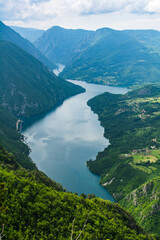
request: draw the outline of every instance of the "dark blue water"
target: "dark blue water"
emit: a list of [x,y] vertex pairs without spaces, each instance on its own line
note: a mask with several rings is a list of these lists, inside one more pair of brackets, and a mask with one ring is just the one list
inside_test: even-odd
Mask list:
[[51,112],[43,118],[26,129],[23,133],[28,139],[26,139],[32,151],[30,155],[33,160],[39,169],[45,172],[48,176],[61,184],[69,191],[76,192],[79,194],[83,193],[87,194],[91,193],[105,199],[113,200],[112,196],[104,188],[98,184],[100,177],[91,173],[86,166],[86,161],[90,159],[95,159],[98,152],[103,150],[108,146],[109,141],[103,137],[104,130],[100,125],[97,115],[93,113],[87,105],[88,100],[97,95],[106,91],[117,94],[118,93],[126,93],[127,89],[124,88],[110,87],[102,85],[88,84],[84,82],[76,81],[71,81],[80,85],[86,89],[86,92],[73,97],[67,100],[59,107]]

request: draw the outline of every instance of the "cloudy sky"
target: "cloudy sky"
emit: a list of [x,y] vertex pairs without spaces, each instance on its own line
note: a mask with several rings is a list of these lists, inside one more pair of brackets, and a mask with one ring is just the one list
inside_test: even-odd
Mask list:
[[74,28],[95,29],[103,27],[108,27],[116,29],[155,29],[160,30],[160,0],[0,0],[0,13],[1,19],[5,24],[9,25],[13,25],[27,27],[33,27],[43,29],[47,29],[52,26],[57,25],[68,28]]

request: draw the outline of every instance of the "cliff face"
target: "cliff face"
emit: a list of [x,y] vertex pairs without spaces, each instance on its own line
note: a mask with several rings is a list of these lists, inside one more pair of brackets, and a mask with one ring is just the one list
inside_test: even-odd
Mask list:
[[125,208],[129,210],[134,217],[144,226],[147,231],[154,233],[159,233],[160,225],[159,219],[160,211],[160,177],[155,178],[149,181],[130,193],[130,194],[126,196],[124,200],[120,201],[121,204],[125,206]]

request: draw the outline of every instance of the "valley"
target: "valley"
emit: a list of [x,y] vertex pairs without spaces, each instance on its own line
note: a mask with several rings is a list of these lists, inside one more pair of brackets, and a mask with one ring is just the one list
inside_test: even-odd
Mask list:
[[97,117],[86,104],[89,99],[106,91],[116,94],[121,93],[126,93],[127,89],[111,87],[86,83],[78,81],[70,81],[73,83],[77,84],[86,89],[86,92],[75,96],[67,100],[60,106],[56,110],[52,111],[40,120],[38,120],[23,131],[23,135],[27,138],[27,143],[32,150],[30,155],[38,168],[43,171],[51,178],[58,182],[69,191],[78,193],[79,195],[83,193],[86,194],[94,194],[99,197],[113,201],[114,201],[110,194],[102,187],[98,183],[100,179],[99,176],[94,175],[89,172],[86,165],[86,160],[95,159],[98,152],[103,150],[109,145],[109,141],[103,137],[104,129],[99,124]]
[[109,28],[102,28],[95,31],[90,31],[79,29],[66,29],[56,26],[45,31],[35,42],[35,46],[51,61],[65,65],[65,69],[60,73],[60,77],[67,79],[74,79],[84,81],[91,83],[105,84],[113,86],[123,86],[123,87],[135,85],[141,85],[150,83],[155,84],[159,83],[160,75],[159,67],[160,59],[160,35],[159,31],[149,30],[128,30],[120,31]]
[[[108,28],[102,28],[97,30],[67,29],[55,26],[47,30],[17,28],[19,34],[0,21],[0,168],[0,238],[11,240],[68,239],[147,240],[160,240],[160,191],[159,187],[160,175],[160,126],[159,122],[160,108],[160,90],[159,86],[160,78],[160,56],[159,31],[147,30],[134,31],[128,30],[121,31]],[[23,132],[16,126],[19,122],[23,123]],[[132,91],[128,90],[131,86]]]

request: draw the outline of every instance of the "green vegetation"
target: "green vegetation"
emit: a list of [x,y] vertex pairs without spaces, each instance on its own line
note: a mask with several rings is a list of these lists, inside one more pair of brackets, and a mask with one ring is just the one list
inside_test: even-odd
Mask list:
[[[156,221],[160,221],[160,202],[159,204],[160,195],[159,186],[155,186],[158,184],[160,177],[160,123],[158,114],[160,110],[159,100],[160,94],[160,89],[152,86],[147,86],[124,95],[114,95],[109,93],[105,93],[92,99],[88,103],[94,112],[98,114],[100,122],[105,129],[105,137],[110,140],[111,145],[101,153],[99,153],[95,161],[88,161],[88,166],[91,171],[97,174],[101,175],[101,185],[111,192],[111,193],[115,199],[133,213],[136,218],[145,229],[150,232],[160,234],[160,228],[156,227]],[[153,191],[148,192],[148,187],[144,194],[140,195],[139,191],[152,182],[153,179],[154,185]],[[132,204],[136,198],[137,204]],[[155,193],[157,197],[153,197]]]
[[51,72],[40,62],[32,56],[25,52],[15,45],[11,43],[3,41],[0,41],[0,80],[0,103],[5,107],[15,114],[19,116],[23,116],[27,117],[48,111],[53,108],[61,104],[66,98],[82,92],[85,90],[80,87],[61,79],[57,77]]
[[11,113],[2,107],[0,105],[0,144],[1,144],[10,152],[14,155],[18,163],[22,166],[27,169],[36,169],[36,167],[35,165],[28,156],[30,151],[28,147],[25,143],[24,138],[16,129],[16,123],[18,119]]
[[148,51],[152,53],[156,53],[160,54],[160,35],[159,31],[153,30],[125,30],[126,33],[137,40],[137,41],[142,42],[143,42],[143,44],[147,47]]
[[0,40],[7,41],[12,43],[16,45],[22,49],[36,58],[44,64],[49,68],[51,69],[56,68],[56,67],[55,63],[52,62],[46,57],[30,42],[22,37],[16,32],[12,29],[0,21]]
[[69,63],[63,71],[61,75],[62,77],[71,79],[84,80],[88,82],[91,82],[103,84],[123,86],[129,86],[136,85],[159,82],[160,76],[159,66],[160,58],[159,54],[149,51],[147,47],[143,43],[138,41],[134,38],[130,36],[126,33],[122,31],[106,30],[106,35],[105,35],[97,41],[91,44],[75,59]]
[[[4,233],[3,239],[17,240],[68,239],[144,240],[159,239],[159,237],[149,235],[138,225],[132,216],[117,204],[102,200],[92,195],[78,195],[65,192],[61,185],[56,183],[47,177],[44,173],[39,171],[28,156],[30,150],[26,144],[23,136],[16,130],[17,116],[28,117],[42,113],[62,103],[66,98],[84,91],[81,87],[76,86],[57,77],[40,62],[25,51],[37,56],[42,62],[46,61],[29,43],[9,28],[0,21],[0,36],[4,41],[0,41],[0,105],[0,214],[0,239]],[[125,95],[114,95],[107,93],[90,100],[89,104],[98,115],[101,122],[105,129],[105,136],[110,139],[111,144],[104,152],[99,153],[96,160],[87,162],[90,171],[102,175],[101,184],[109,190],[117,201],[130,210],[139,223],[150,233],[159,234],[160,192],[159,186],[160,178],[160,124],[159,120],[160,110],[160,89],[150,86],[129,93]],[[94,81],[114,85],[125,85],[140,84],[146,81],[159,82],[160,73],[158,66],[160,58],[158,51],[147,53],[147,45],[143,45],[136,39],[122,32],[109,29],[101,29],[95,32],[82,30],[72,31],[73,35],[68,36],[68,32],[56,27],[50,30],[45,36],[50,40],[53,32],[57,32],[57,39],[61,39],[63,43],[54,55],[50,45],[46,47],[48,56],[52,58],[59,54],[57,60],[63,59],[65,63],[70,63],[64,75],[75,66],[72,77],[81,72],[80,78],[87,79],[94,76]],[[75,62],[70,62],[73,57],[77,57]],[[68,46],[68,51],[64,51]]]
[[54,26],[43,33],[43,35],[35,42],[35,46],[51,61],[53,61],[56,63],[60,63],[65,65],[69,63],[72,59],[76,57],[85,46],[85,42],[84,39],[85,39],[92,34],[92,31],[82,30],[80,29],[76,30],[70,29],[66,29],[56,26]]
[[71,193],[64,192],[61,186],[48,178],[41,172],[37,170],[31,171],[27,171],[18,165],[12,154],[5,151],[4,147],[0,147],[0,212],[0,224],[2,231],[5,236],[3,239],[18,240],[22,239],[26,240],[55,239],[89,239],[126,240],[154,240],[159,238],[146,234],[142,228],[138,226],[133,218],[117,204],[94,197],[90,196],[86,197],[83,193],[81,196],[77,196]]
[[98,29],[97,31],[89,31],[65,29],[58,27],[53,27],[48,30],[37,40],[35,44],[38,49],[51,60],[65,65],[66,67],[60,75],[64,78],[70,79],[83,80],[96,83],[111,85],[128,86],[145,84],[150,83],[159,83],[160,75],[159,65],[160,61],[160,35],[159,31],[148,30],[130,31],[118,31],[107,28]]
[[120,203],[126,207],[124,208],[129,209],[129,210],[133,216],[135,216],[138,222],[140,222],[142,226],[150,232],[159,233],[160,225],[160,220],[159,222],[160,214],[160,177],[156,177],[149,181],[144,184],[126,196]]

